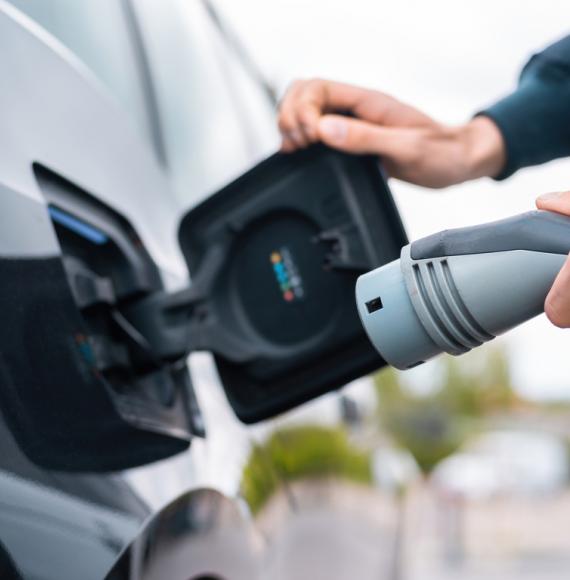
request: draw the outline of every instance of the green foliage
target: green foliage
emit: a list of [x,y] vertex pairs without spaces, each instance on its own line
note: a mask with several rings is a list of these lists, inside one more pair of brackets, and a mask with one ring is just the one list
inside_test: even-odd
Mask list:
[[280,483],[303,478],[330,476],[339,477],[368,484],[371,480],[371,473],[369,455],[351,444],[344,430],[314,425],[307,425],[282,429],[274,433],[264,444],[255,446],[252,451],[245,469],[241,487],[242,494],[253,513],[257,513],[278,488]]
[[444,357],[442,378],[438,389],[426,396],[420,396],[405,388],[400,379],[401,375],[392,369],[388,369],[376,375],[375,381],[379,404],[379,414],[383,428],[389,432],[396,442],[410,451],[424,472],[429,473],[437,463],[458,449],[469,435],[479,428],[481,420],[489,414],[511,409],[520,403],[511,385],[507,361],[503,353],[498,350],[485,350],[460,358]]
[[252,449],[242,476],[241,487],[241,494],[249,506],[252,513],[256,514],[276,491],[280,484],[279,478],[272,466],[270,458],[266,454],[265,446],[259,445],[255,445]]
[[463,418],[455,417],[445,410],[440,408],[433,404],[423,404],[419,402],[415,402],[404,408],[395,409],[385,420],[384,425],[397,443],[411,452],[423,472],[428,473],[443,459],[457,450],[463,443],[469,431],[467,422]]
[[495,349],[476,352],[463,359],[450,357],[445,357],[444,375],[442,387],[437,396],[438,402],[451,411],[471,417],[482,417],[498,411],[504,411],[514,408],[520,401],[512,387],[507,360],[502,351]]

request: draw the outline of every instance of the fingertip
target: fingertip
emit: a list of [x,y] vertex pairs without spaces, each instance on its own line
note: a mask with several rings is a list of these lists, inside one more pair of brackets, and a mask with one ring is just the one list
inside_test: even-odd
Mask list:
[[536,199],[536,203],[537,207],[543,207],[551,203],[551,202],[559,200],[565,193],[561,191],[556,191],[554,192],[549,192],[541,195]]
[[304,138],[300,135],[298,131],[292,131],[285,134],[282,139],[282,146],[281,148],[283,152],[290,153],[306,147],[307,145],[305,142]]
[[309,109],[304,109],[299,113],[298,118],[299,125],[306,138],[307,139],[312,142],[318,140],[319,136],[318,132],[319,114],[313,110]]
[[296,146],[301,148],[304,147],[308,144],[303,133],[300,128],[295,128],[288,132],[287,135],[288,139]]
[[560,307],[556,298],[552,297],[550,293],[545,301],[544,310],[546,315],[551,324],[558,328],[565,329],[570,326],[570,313],[563,311]]
[[303,123],[301,126],[301,129],[304,135],[307,142],[313,143],[319,140],[318,132],[315,125],[311,125]]
[[282,135],[286,136],[293,126],[292,119],[288,116],[281,112],[278,118],[277,123],[278,128]]
[[290,153],[294,151],[295,149],[295,145],[288,139],[284,138],[281,144],[280,151],[284,153]]
[[570,287],[570,255],[569,255],[556,278],[554,283],[545,301],[544,308],[545,313],[550,322],[555,326],[561,328],[570,328],[570,295],[568,291]]
[[549,192],[538,197],[535,202],[538,209],[543,210],[547,210],[562,213],[570,216],[570,191],[559,191],[557,192]]

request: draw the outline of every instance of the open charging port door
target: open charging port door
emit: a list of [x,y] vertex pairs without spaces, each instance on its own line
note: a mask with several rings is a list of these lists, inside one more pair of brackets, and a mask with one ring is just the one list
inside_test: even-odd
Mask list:
[[406,235],[377,158],[342,154],[320,145],[290,155],[275,154],[189,212],[180,225],[179,240],[192,277],[194,306],[190,330],[191,349],[213,351],[221,380],[236,415],[246,423],[260,421],[341,386],[385,365],[366,337],[358,317],[354,296],[355,280],[362,273],[398,258],[401,247],[407,243]]

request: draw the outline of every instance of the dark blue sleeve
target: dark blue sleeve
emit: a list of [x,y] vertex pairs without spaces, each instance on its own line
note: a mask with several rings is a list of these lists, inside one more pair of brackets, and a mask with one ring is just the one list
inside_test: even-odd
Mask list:
[[507,157],[506,165],[497,179],[504,179],[523,167],[541,164],[562,157],[570,156],[570,35],[549,47],[543,52],[533,56],[523,69],[517,90],[480,113],[492,119],[500,129],[506,145]]

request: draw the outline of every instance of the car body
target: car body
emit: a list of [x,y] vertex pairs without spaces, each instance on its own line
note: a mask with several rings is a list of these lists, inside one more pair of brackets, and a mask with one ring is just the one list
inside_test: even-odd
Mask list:
[[[70,321],[51,317],[71,294],[57,283],[64,270],[45,265],[60,255],[66,231],[106,244],[106,228],[118,227],[116,245],[141,263],[143,283],[175,291],[188,284],[188,271],[176,239],[178,223],[187,210],[271,152],[277,144],[272,104],[250,71],[231,50],[203,4],[174,1],[167,6],[148,0],[83,0],[79,3],[63,0],[0,0],[0,69],[3,79],[0,100],[0,252],[4,278],[2,356],[23,358],[19,364],[28,373],[50,353],[49,380],[66,385],[70,397],[82,398],[64,371],[56,342],[37,330]],[[102,423],[95,407],[85,409],[85,416],[64,415],[62,402],[50,397],[35,410],[37,422],[46,422],[46,438],[34,438],[34,425],[19,424],[17,406],[4,406],[0,421],[0,575],[40,579],[153,578],[263,578],[264,538],[243,493],[244,470],[251,465],[252,450],[261,447],[280,423],[272,420],[248,429],[235,418],[221,387],[212,358],[208,353],[195,353],[189,358],[193,378],[190,449],[179,454],[164,449],[162,435],[150,429],[157,452],[144,459],[144,449],[128,469],[120,468],[122,446],[106,465],[97,465],[100,439],[89,439]],[[76,197],[110,222],[97,229],[72,219],[64,210]],[[334,395],[301,412],[333,425],[340,416]],[[92,454],[79,452],[68,434],[84,425]],[[270,460],[255,467],[280,488],[282,475]],[[92,354],[79,334],[75,334],[73,355],[88,359]],[[289,495],[275,520],[280,522],[300,507]],[[36,293],[32,319],[20,304]],[[56,279],[50,302],[43,302],[48,282]],[[89,253],[80,248],[75,256],[90,262]],[[138,445],[132,424],[124,432]],[[60,445],[68,450],[65,458],[55,459]],[[174,384],[186,372],[173,369]],[[2,376],[5,391],[11,377]],[[13,350],[6,345],[15,336]],[[85,274],[79,263],[77,277]],[[141,273],[133,267],[133,280]]]

